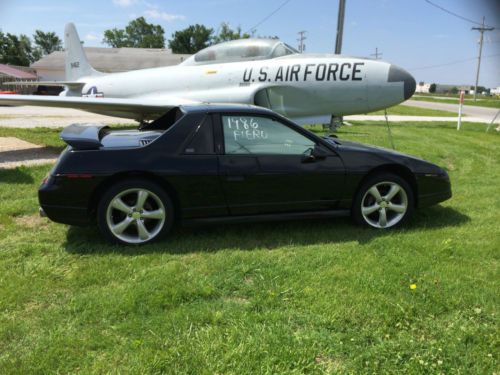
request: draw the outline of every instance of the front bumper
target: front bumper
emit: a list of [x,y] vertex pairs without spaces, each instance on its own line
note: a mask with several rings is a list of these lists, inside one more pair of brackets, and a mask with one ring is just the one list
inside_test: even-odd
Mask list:
[[418,191],[418,208],[425,207],[434,205],[444,201],[452,197],[452,193],[450,180],[448,174],[444,170],[440,173],[436,174],[427,174],[417,175]]

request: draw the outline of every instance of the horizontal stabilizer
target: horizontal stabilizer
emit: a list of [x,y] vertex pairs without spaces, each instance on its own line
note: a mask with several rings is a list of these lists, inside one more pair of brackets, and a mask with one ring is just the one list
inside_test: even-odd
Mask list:
[[16,95],[0,95],[0,105],[16,105],[20,106],[25,105],[68,108],[78,109],[94,113],[110,116],[132,119],[139,121],[156,119],[172,108],[182,105],[197,104],[201,103],[181,98],[171,97],[163,97],[159,99],[142,99],[138,98],[134,99],[102,98],[72,97],[50,96]]

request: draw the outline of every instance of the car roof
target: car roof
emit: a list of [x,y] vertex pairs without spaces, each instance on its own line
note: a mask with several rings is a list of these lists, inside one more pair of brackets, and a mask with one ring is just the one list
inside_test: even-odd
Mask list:
[[236,113],[240,112],[260,114],[271,115],[276,115],[276,113],[271,110],[266,108],[253,105],[241,104],[211,104],[189,105],[183,105],[179,107],[186,113],[195,113],[199,112],[208,113],[218,113],[222,112],[227,113]]

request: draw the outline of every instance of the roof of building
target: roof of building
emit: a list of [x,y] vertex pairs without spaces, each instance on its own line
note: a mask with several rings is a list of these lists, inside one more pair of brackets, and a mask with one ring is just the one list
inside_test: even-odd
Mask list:
[[37,79],[36,75],[26,71],[7,65],[3,64],[0,64],[0,74],[5,75],[18,79]]
[[[174,54],[168,49],[153,49],[131,48],[110,48],[86,47],[84,50],[91,65],[97,70],[104,72],[118,72],[165,66],[177,65],[192,55],[185,54]],[[43,57],[30,66],[35,69],[56,70],[64,69],[65,63],[65,51],[56,51]]]

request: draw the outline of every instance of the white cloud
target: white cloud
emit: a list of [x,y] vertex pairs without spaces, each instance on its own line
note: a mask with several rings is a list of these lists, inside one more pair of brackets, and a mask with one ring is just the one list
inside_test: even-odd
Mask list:
[[113,0],[113,3],[118,6],[123,7],[128,7],[136,3],[138,1],[136,0]]
[[94,33],[89,33],[85,36],[85,40],[90,41],[95,41],[100,40],[103,38],[98,35]]
[[151,18],[156,19],[161,19],[170,22],[178,20],[184,20],[186,17],[183,15],[172,14],[160,11],[156,9],[149,9],[145,11],[144,10],[144,15]]

